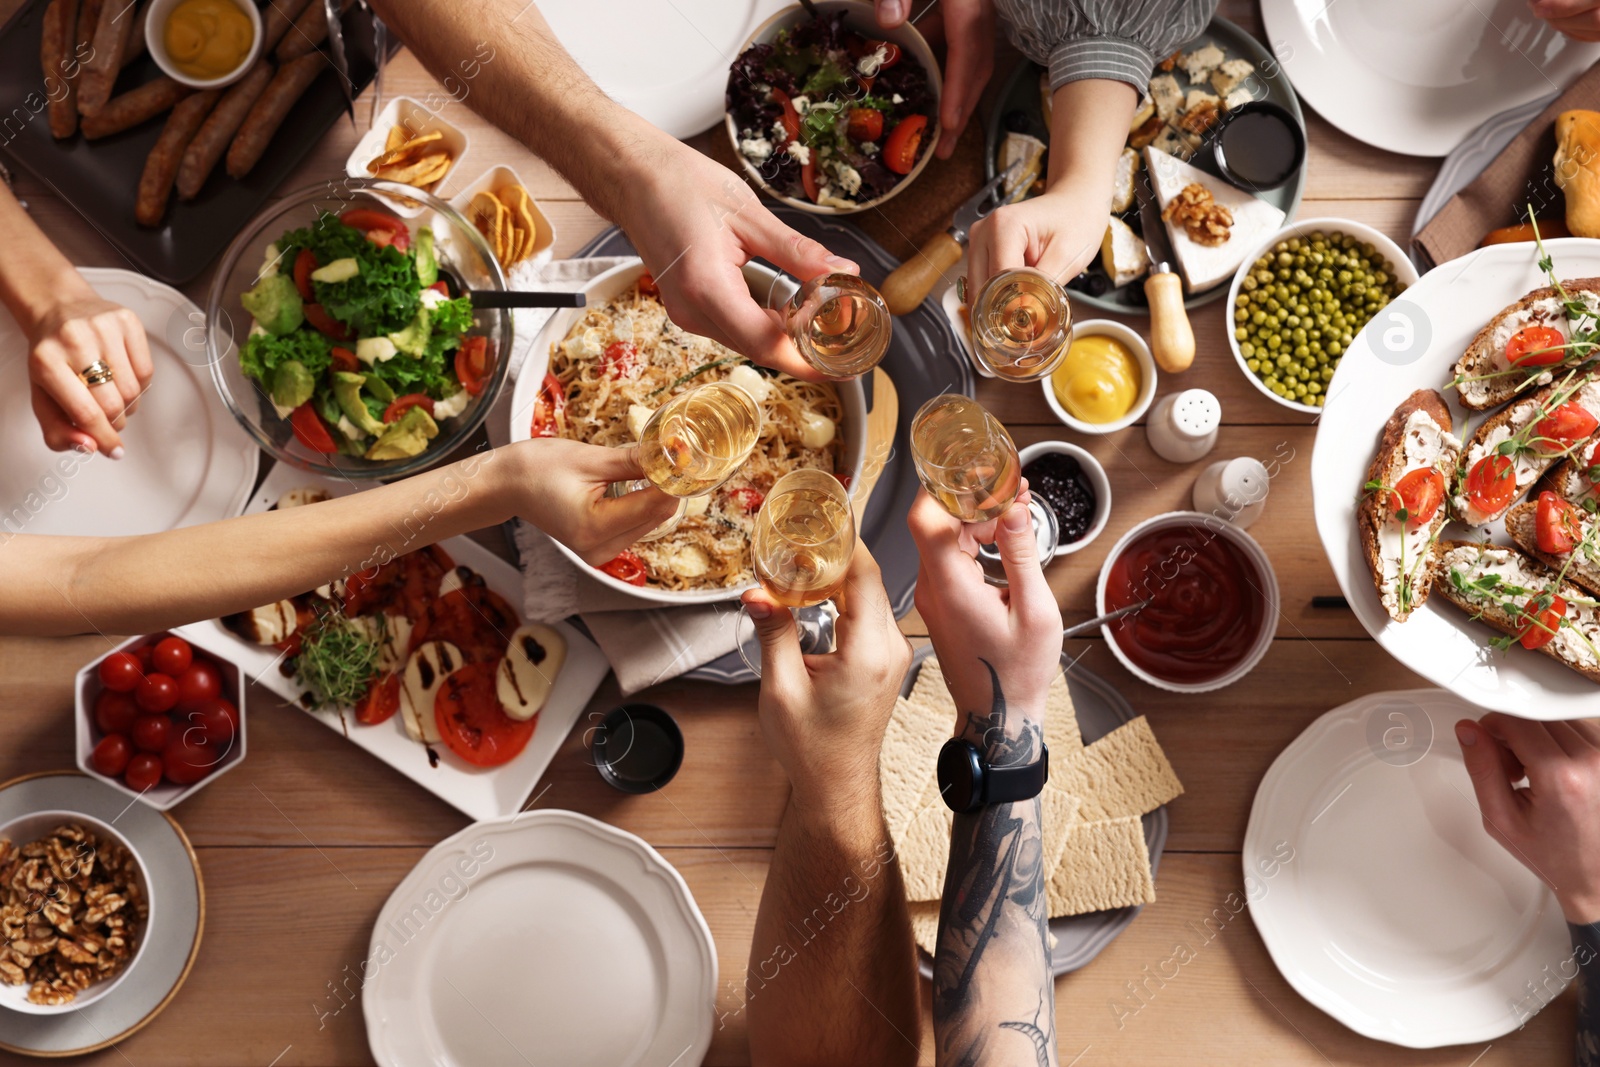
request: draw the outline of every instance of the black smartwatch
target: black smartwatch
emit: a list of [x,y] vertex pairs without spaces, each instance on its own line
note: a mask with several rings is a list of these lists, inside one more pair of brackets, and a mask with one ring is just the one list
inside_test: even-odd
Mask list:
[[985,762],[979,748],[964,738],[952,738],[941,748],[937,763],[937,780],[945,802],[955,813],[971,813],[989,805],[1029,800],[1040,794],[1048,778],[1048,746],[1041,745],[1041,757],[1031,764],[1016,766],[996,766]]

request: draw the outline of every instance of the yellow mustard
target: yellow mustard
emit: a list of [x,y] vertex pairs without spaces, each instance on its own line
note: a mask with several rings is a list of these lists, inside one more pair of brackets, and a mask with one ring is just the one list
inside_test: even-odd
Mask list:
[[1126,345],[1112,337],[1101,335],[1090,335],[1074,339],[1064,361],[1051,375],[1052,385],[1056,398],[1069,414],[1083,422],[1098,424],[1114,422],[1126,416],[1136,403],[1142,386],[1142,373],[1136,358]]
[[254,43],[254,29],[250,20],[234,0],[182,0],[169,14],[164,30],[164,41],[168,54],[179,71],[195,79],[208,80],[224,76],[239,68]]

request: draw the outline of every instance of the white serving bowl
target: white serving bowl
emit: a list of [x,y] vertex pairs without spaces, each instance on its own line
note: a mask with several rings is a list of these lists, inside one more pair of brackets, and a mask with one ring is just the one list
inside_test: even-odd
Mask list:
[[[548,367],[551,347],[565,338],[571,327],[585,315],[585,309],[559,309],[535,338],[516,381],[510,408],[509,439],[514,442],[530,438],[532,410]],[[843,474],[848,474],[851,486],[859,483],[865,456],[866,399],[859,378],[835,383],[843,410],[838,432],[843,436]],[[725,588],[678,592],[631,585],[591,567],[558,540],[560,550],[596,581],[641,600],[671,606],[734,601],[754,582]],[[632,287],[646,270],[642,261],[634,258],[595,277],[583,289],[589,307],[599,307]],[[752,262],[742,268],[751,295],[762,305],[777,307],[787,279],[771,269]]]
[[[259,8],[248,0],[231,0],[251,23],[253,32],[252,45],[238,66],[228,73],[214,79],[198,79],[185,74],[177,67],[166,48],[164,32],[170,13],[183,0],[150,0],[150,6],[145,18],[144,32],[146,46],[151,56],[163,72],[179,83],[198,90],[222,88],[238,80],[257,62],[262,50],[263,26]],[[132,17],[131,6],[128,17]]]
[[1019,464],[1026,477],[1026,468],[1031,461],[1049,453],[1065,454],[1077,460],[1096,497],[1096,508],[1092,523],[1085,535],[1076,541],[1057,545],[1051,557],[1053,559],[1072,554],[1084,548],[1096,539],[1105,528],[1111,512],[1112,492],[1108,477],[1102,465],[1091,453],[1077,445],[1062,441],[1044,441],[1027,446],[1019,451]]
[[1104,435],[1127,428],[1143,418],[1154,399],[1158,377],[1158,370],[1148,343],[1132,328],[1111,319],[1093,319],[1073,323],[1072,340],[1090,336],[1107,336],[1124,344],[1133,354],[1140,368],[1141,387],[1133,407],[1121,419],[1105,423],[1089,423],[1072,416],[1059,401],[1053,387],[1053,374],[1040,381],[1044,395],[1051,410],[1062,423],[1077,432],[1089,435]]
[[1257,569],[1264,586],[1259,592],[1265,599],[1261,631],[1245,658],[1224,675],[1204,682],[1174,682],[1159,678],[1133,663],[1115,638],[1110,624],[1103,624],[1101,629],[1113,654],[1135,676],[1155,687],[1176,693],[1202,693],[1222,688],[1241,680],[1260,662],[1272,644],[1280,611],[1280,592],[1275,572],[1267,555],[1257,542],[1242,530],[1216,516],[1194,511],[1175,511],[1158,515],[1138,523],[1119,539],[1108,554],[1099,574],[1096,589],[1096,614],[1106,614],[1106,588],[1113,564],[1134,540],[1153,530],[1174,526],[1200,526],[1240,548]]
[[1324,409],[1279,396],[1266,386],[1256,374],[1250,371],[1235,334],[1234,312],[1243,281],[1264,252],[1280,241],[1309,234],[1319,230],[1325,233],[1345,233],[1364,243],[1368,243],[1391,263],[1391,276],[1405,289],[1419,280],[1418,272],[1404,251],[1389,238],[1372,227],[1346,219],[1325,217],[1297,221],[1282,228],[1251,250],[1235,273],[1227,298],[1226,327],[1229,346],[1241,371],[1255,388],[1270,400],[1289,409],[1310,414],[1320,414]]
[[[942,77],[932,49],[910,20],[889,31],[877,26],[872,6],[852,0],[818,0],[813,6],[821,16],[843,10],[845,27],[868,38],[889,41],[899,46],[903,53],[902,63],[912,58],[919,63],[928,77],[933,100],[933,111],[923,135],[924,150],[916,163],[884,196],[858,203],[850,209],[822,205],[781,193],[766,182],[758,170],[739,149],[739,131],[731,114],[725,113],[724,125],[732,151],[748,179],[770,197],[794,208],[818,215],[850,215],[881,205],[897,195],[914,181],[930,162],[941,131],[938,115],[942,96]],[[796,4],[775,13],[758,27],[734,55],[741,55],[753,45],[770,42],[777,33],[813,16]]]
[[[436,145],[449,153],[452,159],[450,167],[430,190],[441,200],[450,199],[448,190],[469,150],[470,140],[464,130],[443,118],[441,113],[410,97],[399,96],[392,99],[375,119],[347,158],[346,173],[349,178],[369,179],[374,177],[367,164],[383,154],[389,130],[398,125],[404,126],[417,136],[437,132],[442,135]],[[374,193],[395,212],[403,218],[413,218],[423,213],[427,205],[413,199],[402,200],[397,197]]]
[[[500,163],[486,171],[450,198],[449,204],[464,216],[468,216],[468,210],[473,197],[480,192],[493,192],[511,186],[521,186],[527,190],[527,184],[513,168]],[[537,230],[533,251],[529,258],[519,262],[517,266],[537,267],[551,261],[556,235],[553,225],[529,193],[529,205]],[[453,169],[446,176],[446,181],[455,174]]]
[[149,915],[153,915],[156,901],[152,899],[150,882],[141,856],[131,843],[110,825],[94,817],[76,811],[50,810],[21,816],[0,826],[0,838],[6,838],[19,846],[40,839],[65,823],[76,823],[95,834],[99,840],[112,842],[125,848],[134,862],[136,880],[143,893],[147,908],[147,917],[140,929],[131,959],[110,979],[96,983],[78,993],[69,1004],[57,1006],[39,1005],[26,1000],[30,985],[11,985],[0,983],[0,1006],[17,1012],[38,1015],[61,1015],[79,1010],[104,997],[133,971],[144,951],[147,940],[145,935],[150,928]]

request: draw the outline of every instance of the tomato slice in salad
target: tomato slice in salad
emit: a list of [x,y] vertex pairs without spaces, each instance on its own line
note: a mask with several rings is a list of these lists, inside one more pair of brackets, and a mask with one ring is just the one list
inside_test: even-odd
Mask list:
[[1486,515],[1496,514],[1505,509],[1516,496],[1517,485],[1512,458],[1497,454],[1491,454],[1480,459],[1469,472],[1465,481],[1465,494],[1469,503],[1479,512]]
[[365,725],[375,725],[389,720],[399,708],[399,674],[390,673],[380,678],[374,679],[367,693],[355,710],[357,721]]
[[1566,452],[1591,435],[1600,425],[1600,421],[1581,405],[1574,402],[1566,402],[1555,408],[1536,425],[1532,443],[1541,453],[1550,454]]
[[405,412],[414,407],[420,407],[431,416],[434,409],[434,400],[421,392],[399,396],[388,405],[384,413],[383,422],[388,423],[396,422]]
[[491,366],[488,353],[488,339],[480,334],[462,337],[455,356],[455,368],[458,380],[469,395],[476,396],[481,394],[489,376]]
[[444,280],[439,280],[426,287],[428,290],[436,292],[448,298],[451,296],[449,285]]
[[599,566],[600,571],[624,583],[641,587],[646,584],[647,568],[641,557],[630,551],[625,550],[611,560]]
[[330,351],[332,365],[335,370],[350,372],[357,372],[360,368],[360,363],[358,358],[352,350],[339,346],[331,346]]
[[1519,634],[1519,642],[1524,649],[1537,650],[1553,640],[1567,611],[1567,604],[1561,596],[1552,596],[1548,607],[1539,608],[1540,597],[1531,598],[1524,607],[1520,617],[1527,623]]
[[352,340],[348,327],[334,318],[317,302],[308,302],[303,305],[303,312],[306,320],[319,332],[333,340],[342,342]]
[[435,699],[435,717],[440,736],[456,755],[477,766],[498,766],[510,761],[524,750],[537,725],[537,716],[525,721],[514,720],[504,713],[498,699],[496,677],[498,662],[468,663],[444,678]]
[[630,375],[637,363],[638,353],[637,347],[633,342],[623,341],[613,341],[604,348],[602,358],[608,377],[615,379]]
[[852,108],[849,113],[847,132],[851,139],[857,141],[876,141],[882,136],[884,125],[883,113],[875,108]]
[[427,641],[442,640],[457,645],[467,662],[495,661],[502,656],[520,622],[518,615],[505,600],[478,579],[433,600],[413,629],[409,649],[414,651]]
[[408,250],[410,243],[410,231],[401,219],[387,213],[371,209],[358,208],[348,210],[340,215],[340,221],[353,228],[364,231],[368,240],[379,246],[391,245],[401,252]]
[[319,414],[313,409],[310,400],[293,410],[290,420],[294,436],[307,448],[322,454],[330,454],[337,451],[337,447],[329,430]]
[[1539,366],[1559,363],[1566,358],[1567,353],[1561,346],[1566,345],[1566,339],[1559,330],[1546,326],[1530,326],[1517,331],[1507,343],[1506,352],[1510,366]]
[[900,122],[889,135],[882,152],[883,164],[894,173],[904,175],[912,170],[916,162],[923,135],[928,123],[927,115],[910,115]]
[[294,283],[303,301],[312,302],[315,298],[310,275],[319,267],[316,255],[309,248],[302,248],[296,256],[292,270]]
[[785,133],[785,144],[793,141],[799,136],[800,124],[798,112],[788,94],[784,90],[773,88],[772,93],[772,99],[779,103],[782,110],[781,120]]
[[1581,516],[1574,505],[1549,490],[1540,492],[1536,506],[1535,525],[1536,544],[1541,551],[1555,555],[1563,555],[1572,551],[1583,538]]
[[530,430],[530,435],[535,438],[560,436],[565,423],[566,394],[560,380],[552,373],[547,372],[534,405]]

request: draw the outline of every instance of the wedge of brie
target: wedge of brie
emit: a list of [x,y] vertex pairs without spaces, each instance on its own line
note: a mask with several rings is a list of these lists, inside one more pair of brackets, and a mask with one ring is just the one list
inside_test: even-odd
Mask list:
[[1101,246],[1101,257],[1102,267],[1114,286],[1120,288],[1143,276],[1149,270],[1150,260],[1147,247],[1142,238],[1133,231],[1129,225],[1117,216],[1111,215]]
[[1250,252],[1284,223],[1284,212],[1253,195],[1238,189],[1177,158],[1146,148],[1144,161],[1159,205],[1164,211],[1171,200],[1190,184],[1199,184],[1209,191],[1216,203],[1228,209],[1233,219],[1228,239],[1220,244],[1207,247],[1191,240],[1181,225],[1165,224],[1179,269],[1190,292],[1204,291],[1229,279]]

